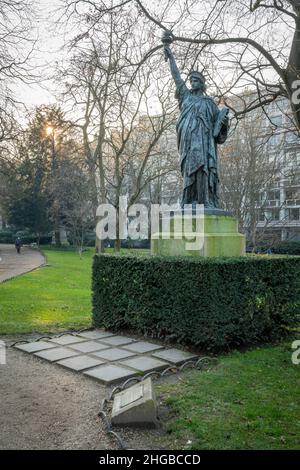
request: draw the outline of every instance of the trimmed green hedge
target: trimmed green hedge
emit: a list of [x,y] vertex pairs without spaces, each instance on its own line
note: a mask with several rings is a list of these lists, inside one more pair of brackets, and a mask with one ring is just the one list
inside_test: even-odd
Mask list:
[[93,326],[116,330],[129,329],[154,337],[165,338],[214,350],[278,339],[285,335],[288,327],[297,325],[299,319],[300,277],[300,258],[286,258],[249,257],[234,259],[211,259],[171,258],[98,255],[94,257],[93,270]]

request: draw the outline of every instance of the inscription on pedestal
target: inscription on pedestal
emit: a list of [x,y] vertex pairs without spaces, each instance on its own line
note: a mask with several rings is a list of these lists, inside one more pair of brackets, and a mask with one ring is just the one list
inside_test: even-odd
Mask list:
[[120,398],[120,408],[122,408],[133,403],[143,397],[143,386],[142,384],[138,384],[138,386],[132,387],[124,391]]

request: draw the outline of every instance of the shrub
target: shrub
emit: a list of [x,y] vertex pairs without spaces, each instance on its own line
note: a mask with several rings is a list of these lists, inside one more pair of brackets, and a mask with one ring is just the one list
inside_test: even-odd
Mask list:
[[[21,238],[23,244],[26,244],[37,243],[38,239],[36,235],[31,233],[27,230],[18,231],[12,230],[14,231],[8,230],[0,230],[0,243],[4,243],[13,244],[18,236],[19,237]],[[47,234],[45,235],[41,235],[39,240],[40,244],[41,245],[45,245],[51,243],[52,238],[52,234]]]
[[102,327],[115,330],[128,329],[154,337],[166,338],[214,350],[278,339],[285,335],[288,327],[297,324],[300,292],[300,258],[254,257],[219,259],[172,258],[98,255],[94,257],[93,270],[93,322],[96,327]]
[[[96,237],[95,231],[88,231],[84,233],[83,238],[83,246],[90,247],[95,247]],[[68,243],[73,246],[76,245],[76,240],[74,240],[74,234],[73,234],[69,231],[67,235]]]
[[0,243],[5,243],[9,244],[14,243],[15,239],[13,237],[13,232],[12,232],[8,230],[0,230]]
[[300,241],[284,241],[276,243],[272,249],[273,253],[280,254],[299,255],[300,255]]
[[[37,243],[38,241],[38,236],[28,230],[21,230],[23,231],[19,231],[15,232],[13,240],[13,243],[17,237],[21,237],[22,243],[28,245],[32,243]],[[42,245],[46,245],[50,243],[51,243],[52,238],[52,234],[45,234],[40,236],[39,240],[39,244]]]
[[[274,254],[300,255],[300,241],[278,241],[274,243],[265,240],[258,243],[255,250],[256,253],[266,253],[270,250]],[[253,252],[253,246],[249,243],[247,246],[247,252]]]

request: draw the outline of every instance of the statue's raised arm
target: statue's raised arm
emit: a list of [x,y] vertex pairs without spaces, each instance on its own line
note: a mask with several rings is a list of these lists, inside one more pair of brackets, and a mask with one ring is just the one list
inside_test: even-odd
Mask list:
[[186,86],[184,81],[181,77],[175,58],[171,50],[170,45],[173,41],[173,36],[171,32],[166,30],[163,34],[162,39],[162,43],[164,44],[164,48],[165,60],[169,62],[171,74],[174,80],[177,90],[178,94],[181,94],[185,92],[188,92],[188,88]]

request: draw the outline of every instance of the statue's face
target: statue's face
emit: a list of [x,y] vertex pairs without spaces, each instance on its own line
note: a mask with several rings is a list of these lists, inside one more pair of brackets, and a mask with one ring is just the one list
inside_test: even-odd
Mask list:
[[190,80],[191,87],[193,91],[196,91],[201,90],[199,91],[204,91],[204,83],[200,78],[193,76],[191,76],[189,80]]

